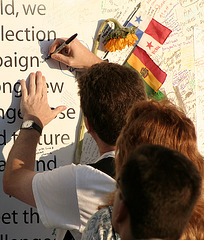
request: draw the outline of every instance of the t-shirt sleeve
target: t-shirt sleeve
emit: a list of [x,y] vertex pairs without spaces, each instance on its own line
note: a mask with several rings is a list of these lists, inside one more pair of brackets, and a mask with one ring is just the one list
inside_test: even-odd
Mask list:
[[100,205],[104,205],[106,202],[107,198],[106,198],[109,193],[114,191],[115,189],[115,180],[106,174],[92,167],[88,166],[84,166],[80,167],[81,166],[77,165],[76,178],[77,192],[78,202],[80,214],[80,219],[81,223],[80,232],[83,232],[89,218],[98,210],[98,206]]
[[48,171],[36,174],[34,178],[32,183],[33,191],[34,196],[40,218],[45,227],[51,228],[74,229],[80,229],[80,219],[78,203],[77,199],[76,186],[76,165],[72,164],[66,166],[60,167],[51,171]]
[[115,190],[115,180],[106,174],[90,166],[72,164],[54,169],[54,170],[36,174],[33,180],[33,191],[39,215],[44,226],[49,228],[74,229],[82,232],[89,218],[98,210],[98,206],[105,203],[105,197],[109,193]]

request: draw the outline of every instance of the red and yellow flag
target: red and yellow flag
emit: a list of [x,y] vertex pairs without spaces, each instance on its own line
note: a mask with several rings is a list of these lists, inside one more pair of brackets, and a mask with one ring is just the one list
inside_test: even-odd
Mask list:
[[159,68],[149,56],[143,49],[137,46],[131,55],[128,59],[125,64],[126,66],[130,67],[139,73],[144,81],[148,97],[153,97],[158,91],[164,82],[166,78],[167,74]]

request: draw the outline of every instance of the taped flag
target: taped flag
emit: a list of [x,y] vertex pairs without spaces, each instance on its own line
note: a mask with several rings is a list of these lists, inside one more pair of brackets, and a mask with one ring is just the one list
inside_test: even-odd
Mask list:
[[157,92],[164,82],[166,78],[167,74],[159,68],[159,66],[154,63],[154,62],[143,49],[137,46],[133,52],[125,63],[125,65],[131,68],[139,73],[144,81],[147,94],[149,98],[150,98],[154,97]]
[[138,28],[136,32],[136,37],[137,35],[138,39],[136,42],[136,44],[146,51],[150,56],[155,54],[161,47],[164,43],[172,31],[151,17],[149,16],[145,16],[144,18],[141,16],[137,17],[132,18],[130,22],[126,25],[129,27],[130,26],[137,26]]

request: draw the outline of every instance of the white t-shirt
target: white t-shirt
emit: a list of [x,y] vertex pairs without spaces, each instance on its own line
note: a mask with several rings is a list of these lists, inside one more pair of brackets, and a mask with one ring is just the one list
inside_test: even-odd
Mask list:
[[[63,239],[67,229],[74,229],[82,232],[88,220],[97,210],[98,206],[105,203],[105,196],[110,192],[115,191],[115,180],[106,174],[90,166],[84,165],[78,165],[73,164],[61,167],[60,167],[51,171],[46,171],[35,175],[33,181],[33,192],[39,215],[41,220],[45,227],[50,228],[57,228],[57,234],[56,239]],[[107,156],[107,154],[104,155],[100,159]]]

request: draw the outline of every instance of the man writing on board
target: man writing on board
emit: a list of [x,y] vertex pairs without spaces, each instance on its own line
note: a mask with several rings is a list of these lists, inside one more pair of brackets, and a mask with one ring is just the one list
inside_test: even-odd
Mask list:
[[[47,97],[47,90],[45,77],[39,72],[30,74],[30,80],[28,89],[24,80],[21,81],[22,94],[21,105],[21,111],[23,118],[23,122],[19,135],[12,148],[8,157],[3,180],[5,193],[9,194],[26,203],[37,208],[40,217],[45,227],[57,229],[57,239],[63,239],[67,229],[82,232],[90,216],[97,211],[97,207],[105,201],[104,196],[115,189],[115,180],[107,173],[92,166],[72,164],[49,171],[38,173],[34,171],[36,150],[43,127],[56,117],[56,115],[65,110],[65,106],[60,106],[52,110],[48,104]],[[98,146],[101,157],[96,162],[103,165],[104,158],[111,166],[113,162],[115,145],[116,140],[125,122],[125,117],[127,110],[131,107],[134,102],[146,99],[146,96],[143,83],[137,73],[126,67],[110,63],[105,63],[99,58],[92,53],[76,39],[67,47],[68,54],[60,54],[52,55],[53,59],[63,62],[73,67],[82,68],[89,68],[78,80],[79,91],[81,107],[84,114],[85,122],[88,131],[94,138]],[[53,44],[50,51],[53,52],[61,40],[57,39]]]

